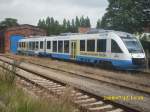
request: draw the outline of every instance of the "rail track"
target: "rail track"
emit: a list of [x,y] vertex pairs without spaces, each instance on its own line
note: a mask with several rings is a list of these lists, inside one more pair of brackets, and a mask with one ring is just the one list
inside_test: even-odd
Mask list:
[[[31,62],[27,61],[29,62],[25,62],[28,63],[39,66],[49,69],[58,71],[62,72],[67,73],[70,75],[75,76],[80,76],[82,78],[92,79],[93,80],[100,81],[100,82],[109,84],[121,87],[121,88],[125,88],[131,90],[137,91],[145,94],[150,94],[150,85],[142,84],[137,82],[133,82],[128,80],[120,79],[117,78],[116,80],[116,78],[102,75],[102,76],[95,77],[94,74],[90,73],[89,75],[85,74],[77,73],[72,71],[68,71],[60,68],[52,67],[54,66],[49,66],[42,64],[40,64],[35,62],[29,61]],[[8,56],[4,56],[10,59],[14,59],[15,58]],[[140,72],[145,73],[145,72],[140,71]],[[123,82],[124,83],[119,83],[119,82]],[[146,73],[147,75],[147,72]]]
[[[76,105],[81,111],[90,112],[141,112],[139,111],[131,108],[120,104],[118,104],[112,101],[104,100],[103,97],[100,97],[83,90],[75,87],[73,87],[74,89],[69,92],[71,93],[69,93],[73,100],[72,99],[72,103]],[[60,82],[60,81],[52,79],[48,77],[46,77],[33,71],[29,71],[21,67],[17,66],[17,71],[15,74],[22,79],[26,81],[36,85],[36,86],[46,90],[50,92],[51,95],[52,93],[58,96],[62,95],[65,91],[68,86],[68,84]],[[3,66],[3,62],[4,63],[10,66],[13,66],[13,63],[9,63],[5,61],[0,60],[0,66],[1,68],[9,70],[8,68]]]

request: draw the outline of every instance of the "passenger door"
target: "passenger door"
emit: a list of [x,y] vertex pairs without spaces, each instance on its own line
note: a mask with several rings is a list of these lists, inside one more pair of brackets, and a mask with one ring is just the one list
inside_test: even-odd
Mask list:
[[74,59],[76,58],[77,50],[77,41],[71,41],[71,58]]

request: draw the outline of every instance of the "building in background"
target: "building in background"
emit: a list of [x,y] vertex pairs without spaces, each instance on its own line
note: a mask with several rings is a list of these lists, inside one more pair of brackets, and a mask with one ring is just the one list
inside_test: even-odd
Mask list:
[[21,25],[5,29],[5,30],[0,31],[0,52],[3,53],[9,52],[16,53],[17,45],[17,43],[20,39],[32,36],[36,36],[36,35],[40,36],[44,36],[46,35],[46,31],[45,31],[42,29],[38,28],[38,27],[26,24],[22,25]]
[[90,31],[90,28],[88,27],[79,27],[78,29],[78,33],[86,33]]

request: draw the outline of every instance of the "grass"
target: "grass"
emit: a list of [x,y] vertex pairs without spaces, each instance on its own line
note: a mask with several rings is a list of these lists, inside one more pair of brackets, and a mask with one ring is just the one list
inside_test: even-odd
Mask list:
[[62,95],[59,99],[53,98],[55,99],[47,99],[43,97],[44,98],[36,98],[26,93],[21,89],[16,86],[16,79],[15,72],[17,71],[16,67],[16,63],[14,63],[13,67],[10,67],[4,64],[3,66],[4,66],[10,69],[10,71],[2,69],[0,69],[0,112],[72,112],[76,109],[69,103],[71,103],[71,99],[68,94],[69,90],[66,90],[66,94]]

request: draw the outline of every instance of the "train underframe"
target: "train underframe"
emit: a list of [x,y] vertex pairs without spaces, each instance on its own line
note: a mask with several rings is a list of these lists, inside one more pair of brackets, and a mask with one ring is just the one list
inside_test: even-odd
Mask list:
[[117,60],[107,59],[97,58],[85,56],[78,56],[78,55],[73,58],[72,57],[71,55],[62,54],[52,53],[54,54],[41,52],[40,53],[36,53],[31,51],[26,51],[28,52],[25,51],[21,52],[23,51],[18,51],[18,54],[26,55],[35,56],[35,55],[41,57],[46,57],[53,58],[61,60],[75,62],[77,63],[90,65],[99,67],[109,69],[127,70],[134,70],[141,69],[145,68],[145,61],[144,59],[140,60],[136,59],[126,60]]

